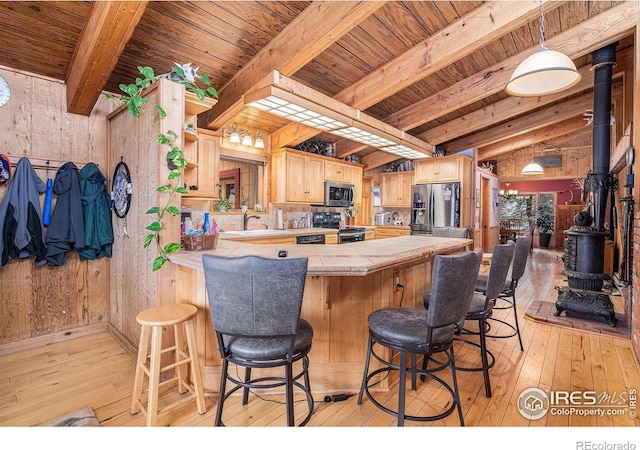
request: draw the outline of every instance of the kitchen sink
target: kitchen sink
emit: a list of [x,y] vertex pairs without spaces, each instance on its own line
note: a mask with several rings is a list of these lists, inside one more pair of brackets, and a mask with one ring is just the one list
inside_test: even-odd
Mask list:
[[291,231],[284,230],[268,229],[254,229],[252,230],[238,230],[224,231],[224,233],[243,236],[268,235],[276,234],[291,233]]

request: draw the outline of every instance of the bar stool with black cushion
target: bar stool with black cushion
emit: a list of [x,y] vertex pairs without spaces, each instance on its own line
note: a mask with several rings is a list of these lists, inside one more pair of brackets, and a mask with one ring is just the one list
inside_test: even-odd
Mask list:
[[[131,413],[135,414],[141,411],[146,415],[146,426],[155,426],[159,414],[174,408],[189,400],[196,399],[197,411],[203,415],[206,411],[201,372],[196,343],[194,320],[198,310],[194,305],[184,304],[168,304],[144,310],[137,315],[136,319],[141,327],[141,331],[132,398]],[[180,394],[188,393],[190,394],[160,408],[157,401],[160,387],[176,381]],[[174,346],[162,349],[162,333],[163,327],[173,326],[174,336]],[[175,357],[174,362],[165,366],[161,367],[162,354],[173,352]],[[146,407],[142,402],[144,379],[145,373],[148,377],[148,391]],[[160,382],[161,373],[171,370],[175,369],[174,374],[171,378]],[[190,368],[190,381],[185,371],[187,364]],[[186,335],[187,348],[185,353],[183,334]],[[150,343],[152,348],[148,353]]]
[[[212,325],[215,332],[222,363],[219,398],[215,422],[215,426],[224,426],[222,419],[224,404],[231,395],[239,389],[243,389],[242,404],[247,406],[249,393],[253,390],[285,388],[287,426],[295,426],[294,403],[294,387],[299,389],[307,396],[308,412],[298,425],[304,426],[313,415],[314,402],[311,394],[308,371],[309,365],[308,354],[312,347],[313,330],[310,324],[300,317],[308,263],[308,258],[275,259],[256,256],[225,257],[206,254],[202,257]],[[232,375],[229,371],[229,363],[244,368],[244,380]],[[271,370],[266,374],[262,369],[273,369],[279,367],[284,368],[284,376],[278,376]],[[236,386],[226,391],[227,380]],[[258,377],[252,377],[252,369],[258,369]],[[299,367],[294,374],[294,364],[299,362]]]
[[[516,291],[519,281],[524,274],[528,257],[531,241],[531,236],[518,236],[516,240],[515,251],[512,263],[507,276],[504,288],[498,297],[494,306],[493,310],[512,310],[513,316],[513,324],[501,319],[494,317],[489,318],[489,320],[498,322],[508,327],[511,331],[505,334],[491,334],[488,329],[485,337],[498,338],[509,338],[517,335],[521,351],[524,351],[520,330],[517,312],[516,301]],[[477,279],[476,292],[485,293],[488,280],[488,275],[484,274],[479,274]]]
[[[456,373],[456,367],[453,345],[456,324],[462,319],[472,300],[475,283],[475,277],[460,277],[460,273],[478,273],[482,253],[466,251],[455,255],[437,255],[434,260],[431,293],[431,308],[427,310],[410,308],[384,308],[373,312],[368,316],[369,338],[362,383],[357,402],[361,406],[364,392],[376,407],[396,417],[398,426],[403,426],[405,420],[420,421],[432,421],[444,418],[458,409],[460,424],[464,426],[464,419],[460,403]],[[442,406],[439,413],[428,416],[407,415],[405,405],[406,378],[408,374],[415,379],[416,372],[436,381],[448,391],[453,400]],[[395,370],[399,375],[398,404],[395,410],[375,398],[370,388],[378,380],[371,382],[380,374],[389,374]],[[446,366],[451,367],[452,379],[451,385],[430,370],[418,369],[415,363],[415,357],[423,354],[425,358],[444,352],[447,357]],[[384,366],[369,373],[370,362],[372,357]],[[395,364],[393,354],[399,351],[399,363]],[[407,366],[408,356],[412,362]],[[415,383],[411,386],[415,391]],[[376,351],[376,345],[381,348]]]
[[485,293],[474,292],[470,307],[464,317],[463,326],[474,321],[478,323],[478,331],[470,331],[466,328],[462,328],[462,334],[478,334],[479,342],[458,338],[458,340],[471,344],[479,348],[482,363],[481,367],[457,367],[462,371],[483,371],[486,397],[492,397],[489,370],[495,363],[495,357],[487,348],[486,341],[487,321],[492,315],[495,301],[504,289],[508,272],[515,252],[515,241],[508,241],[504,244],[495,244],[486,287]]

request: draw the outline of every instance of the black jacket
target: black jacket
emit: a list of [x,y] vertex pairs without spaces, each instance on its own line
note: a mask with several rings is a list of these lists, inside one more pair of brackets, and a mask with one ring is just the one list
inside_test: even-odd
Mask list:
[[68,251],[72,248],[81,248],[85,246],[85,230],[79,180],[79,172],[77,166],[71,162],[66,162],[57,172],[53,185],[53,192],[56,196],[56,204],[52,213],[46,241],[47,249],[47,263],[51,266],[61,266],[65,263]]

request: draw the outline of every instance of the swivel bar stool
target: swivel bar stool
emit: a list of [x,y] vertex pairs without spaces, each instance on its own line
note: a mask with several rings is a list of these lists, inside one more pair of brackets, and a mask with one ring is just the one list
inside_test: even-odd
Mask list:
[[[476,281],[474,277],[460,277],[460,274],[477,274],[482,257],[481,251],[477,252],[466,251],[455,255],[437,255],[434,260],[432,279],[432,286],[430,292],[431,305],[428,310],[409,308],[385,308],[372,312],[368,317],[369,339],[362,382],[357,402],[361,406],[364,392],[374,405],[387,413],[397,417],[397,426],[403,426],[405,420],[420,421],[434,421],[446,417],[458,409],[460,424],[465,425],[459,397],[453,344],[456,324],[462,320],[471,302]],[[453,401],[442,406],[439,413],[428,416],[407,415],[405,405],[406,377],[410,376],[415,380],[416,372],[440,384],[449,392]],[[370,387],[379,374],[388,374],[395,371],[398,373],[399,383],[397,409],[386,405],[371,392]],[[434,354],[445,353],[447,359],[444,367],[450,367],[452,375],[451,385],[430,370],[416,368],[415,362],[416,356],[424,356],[425,360]],[[369,373],[371,357],[380,362],[383,366]],[[399,363],[395,364],[394,352],[399,352]],[[412,362],[407,366],[408,357]],[[415,381],[411,387],[415,389]]]
[[[314,410],[314,402],[311,394],[308,371],[313,332],[311,325],[300,317],[308,263],[308,258],[290,258],[278,259],[255,256],[227,257],[206,254],[202,257],[212,325],[216,335],[222,366],[218,404],[215,426],[223,426],[222,416],[225,402],[235,392],[242,388],[242,404],[247,406],[249,393],[257,389],[272,390],[285,387],[287,426],[295,426],[294,403],[294,386],[305,394],[309,411],[298,425],[303,426],[309,421]],[[244,379],[229,371],[229,363],[244,369]],[[260,369],[282,368],[285,373],[281,376]],[[227,391],[227,381],[236,386]],[[254,368],[259,376],[252,376]],[[294,374],[294,366],[299,367]]]
[[[487,332],[486,337],[497,338],[506,338],[513,337],[517,335],[521,351],[524,350],[519,326],[516,302],[516,291],[519,281],[522,277],[525,271],[531,244],[531,236],[519,236],[516,240],[516,246],[512,264],[507,277],[505,285],[497,300],[501,300],[507,304],[503,306],[497,303],[494,307],[495,310],[510,309],[513,314],[513,325],[505,320],[492,317],[489,320],[498,322],[507,326],[512,331],[505,334],[497,334]],[[485,293],[488,280],[488,276],[484,274],[479,274],[475,290],[481,293]]]

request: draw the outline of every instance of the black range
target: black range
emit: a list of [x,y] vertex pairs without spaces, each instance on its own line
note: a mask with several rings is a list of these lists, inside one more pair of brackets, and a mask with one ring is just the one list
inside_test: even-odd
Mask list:
[[338,244],[344,244],[342,243],[365,241],[365,227],[352,227],[340,228],[341,218],[340,213],[328,212],[315,212],[313,215],[313,228],[321,228],[338,229]]

